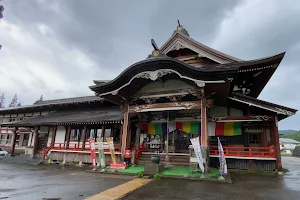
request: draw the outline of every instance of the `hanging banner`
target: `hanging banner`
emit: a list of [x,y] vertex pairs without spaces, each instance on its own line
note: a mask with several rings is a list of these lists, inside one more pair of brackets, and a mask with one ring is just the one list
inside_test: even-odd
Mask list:
[[203,159],[201,151],[201,149],[199,141],[199,137],[194,137],[196,138],[191,138],[190,140],[192,144],[195,154],[196,155],[199,166],[203,174],[204,172],[204,168]]
[[112,162],[115,166],[116,163],[115,152],[113,141],[113,137],[110,137],[106,139],[108,143],[110,151]]
[[226,160],[224,154],[224,153],[221,142],[220,141],[219,136],[218,139],[218,145],[219,155],[220,169],[220,173],[221,177],[223,175],[227,175],[227,170],[228,172],[227,167]]
[[95,168],[96,164],[96,155],[95,151],[96,147],[95,149],[95,143],[94,139],[89,139],[88,142],[89,142],[90,150],[92,160],[92,164]]
[[102,137],[98,137],[97,139],[98,149],[100,164],[101,168],[104,168],[102,169],[106,168],[106,165],[104,151],[104,146],[103,139]]

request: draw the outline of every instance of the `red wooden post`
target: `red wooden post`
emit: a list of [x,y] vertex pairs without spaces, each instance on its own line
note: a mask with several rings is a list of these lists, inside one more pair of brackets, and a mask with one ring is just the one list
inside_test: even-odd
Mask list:
[[17,129],[16,127],[13,131],[13,136],[12,140],[13,142],[12,146],[11,155],[13,158],[15,155],[15,148],[17,136]]
[[70,148],[69,147],[70,139],[71,130],[71,126],[69,126],[67,131],[66,142],[66,149]]
[[253,148],[249,147],[249,156],[252,157],[252,149]]
[[127,137],[128,131],[129,110],[128,111],[129,106],[128,103],[125,103],[124,106],[124,120],[123,127],[122,138],[121,149],[121,153],[122,157],[124,157],[126,148]]
[[87,134],[88,128],[87,130],[87,125],[85,125],[84,128],[83,141],[82,146],[82,150],[86,149],[85,148],[85,146]]

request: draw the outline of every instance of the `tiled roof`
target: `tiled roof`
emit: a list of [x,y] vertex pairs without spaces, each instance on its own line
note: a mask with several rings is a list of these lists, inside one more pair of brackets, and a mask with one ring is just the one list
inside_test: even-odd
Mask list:
[[27,105],[15,107],[1,108],[0,107],[0,112],[3,111],[8,111],[22,109],[26,109],[42,107],[47,106],[60,105],[73,104],[89,102],[93,102],[100,101],[100,102],[104,101],[104,99],[100,97],[96,96],[86,96],[82,97],[69,98],[61,99],[56,99],[52,100],[38,101],[32,105]]
[[4,124],[2,125],[11,126],[33,126],[38,125],[36,126],[47,125],[58,125],[81,124],[92,124],[115,123],[121,123],[121,120],[123,120],[123,114],[121,110],[117,107],[113,108],[91,109],[81,109],[71,110],[57,111],[46,115],[42,115],[35,117],[30,118],[20,121],[16,121]]

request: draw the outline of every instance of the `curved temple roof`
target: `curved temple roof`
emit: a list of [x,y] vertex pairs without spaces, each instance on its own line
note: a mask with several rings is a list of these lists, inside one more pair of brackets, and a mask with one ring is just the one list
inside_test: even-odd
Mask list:
[[[102,82],[93,86],[90,86],[90,89],[96,92],[100,95],[105,95],[111,93],[117,93],[121,89],[125,87],[130,84],[133,79],[138,78],[144,78],[153,79],[157,78],[157,76],[162,76],[170,73],[174,73],[178,75],[182,78],[190,80],[196,82],[223,82],[229,78],[233,78],[240,72],[248,71],[252,71],[266,67],[270,67],[274,64],[279,64],[284,56],[285,53],[280,53],[280,54],[265,58],[247,61],[240,61],[231,63],[221,64],[208,65],[204,65],[199,68],[194,67],[179,60],[167,57],[156,57],[144,60],[136,63],[130,66],[126,69],[118,76],[113,80],[106,82]],[[151,75],[156,76],[151,78]],[[275,66],[274,71],[277,70]],[[158,74],[160,73],[166,73],[164,74]]]

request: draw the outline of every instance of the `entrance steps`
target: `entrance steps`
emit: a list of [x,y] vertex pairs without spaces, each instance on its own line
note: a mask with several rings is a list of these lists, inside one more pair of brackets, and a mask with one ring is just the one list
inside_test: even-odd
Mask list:
[[[168,164],[170,165],[179,166],[189,166],[189,155],[179,154],[181,155],[169,155],[169,160]],[[151,154],[145,154],[143,153],[139,158],[137,161],[137,164],[144,164],[151,163]],[[165,159],[165,154],[163,155],[160,154],[160,163],[162,164],[166,164]]]

